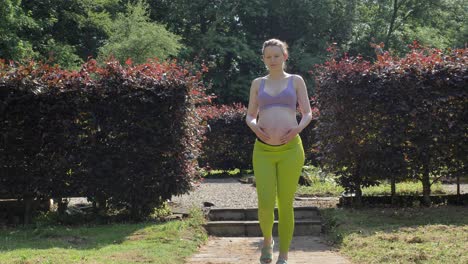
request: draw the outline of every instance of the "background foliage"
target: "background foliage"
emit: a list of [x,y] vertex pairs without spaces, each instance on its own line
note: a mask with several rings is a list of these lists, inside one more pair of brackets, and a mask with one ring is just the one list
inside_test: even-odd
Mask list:
[[99,53],[98,60],[102,60],[107,57],[112,56],[117,59],[122,63],[129,58],[136,63],[144,63],[147,59],[156,57],[160,59],[165,59],[171,56],[177,55],[181,45],[179,42],[180,37],[166,30],[164,26],[150,21],[148,10],[148,5],[142,1],[138,1],[135,4],[127,3],[125,13],[119,13],[110,28],[110,37],[105,42],[104,46],[99,48]]
[[317,128],[317,134],[321,164],[326,170],[337,174],[341,185],[348,191],[354,192],[359,200],[362,193],[361,188],[378,184],[384,179],[392,180],[393,186],[397,181],[412,179],[421,180],[423,187],[423,193],[428,205],[431,185],[439,178],[445,176],[459,176],[466,177],[467,151],[466,125],[467,88],[467,49],[457,49],[444,54],[441,50],[423,48],[416,42],[411,45],[412,51],[403,58],[391,56],[388,52],[378,58],[377,63],[371,63],[359,57],[355,58],[345,56],[337,60],[335,47],[328,49],[332,52],[331,59],[319,67],[317,100],[320,111]]
[[[313,103],[318,102],[322,121],[304,131],[304,145],[314,164],[318,153],[324,162],[329,159],[329,169],[341,172],[342,186],[357,192],[361,186],[376,184],[380,178],[390,178],[394,183],[407,177],[420,179],[425,187],[425,196],[430,192],[429,175],[461,175],[466,169],[466,139],[461,136],[466,129],[466,110],[466,57],[466,49],[457,54],[456,48],[464,48],[468,37],[466,0],[309,0],[235,0],[231,1],[209,0],[68,0],[5,0],[0,2],[0,57],[2,100],[0,105],[4,150],[12,151],[1,157],[4,170],[15,168],[16,195],[62,196],[70,185],[69,180],[79,172],[90,177],[94,190],[79,190],[96,199],[106,198],[115,208],[130,207],[138,214],[148,213],[148,207],[136,208],[136,201],[124,203],[135,196],[115,184],[112,195],[104,190],[109,184],[93,176],[108,177],[109,173],[126,183],[139,179],[133,158],[128,156],[135,144],[144,157],[139,159],[145,167],[143,171],[152,171],[150,156],[155,154],[139,140],[128,142],[149,131],[156,133],[166,124],[156,127],[138,118],[158,122],[156,108],[151,108],[152,117],[144,114],[137,104],[151,106],[155,101],[145,91],[166,85],[167,77],[180,93],[172,95],[180,102],[185,94],[192,99],[187,122],[192,128],[200,125],[194,106],[202,102],[194,97],[205,95],[196,89],[190,91],[184,90],[179,78],[190,76],[203,79],[218,104],[247,103],[251,79],[267,73],[261,59],[261,44],[269,38],[278,38],[286,41],[291,48],[287,71],[304,76]],[[249,159],[231,146],[251,143],[253,134],[246,129],[240,105],[235,109],[212,109],[216,114],[205,120],[214,127],[208,140],[226,140],[230,127],[222,127],[229,121],[248,135],[239,142],[224,147],[245,164]],[[149,66],[133,66],[133,62],[159,65],[154,57],[206,63],[209,72],[202,76],[184,68],[170,76],[158,75],[159,79],[141,78],[147,67],[161,73],[161,68]],[[311,70],[315,64],[337,62],[327,65],[329,76],[316,86]],[[184,161],[195,162],[199,141],[186,141],[193,153],[178,151]],[[415,39],[427,47],[437,48],[427,53],[407,44]],[[183,191],[188,185],[188,180],[176,183],[182,190],[169,190],[162,184],[162,193]],[[336,53],[330,58],[326,51],[331,46],[347,53],[343,59]],[[161,101],[162,113],[179,114]],[[62,94],[62,85],[75,85],[76,90]],[[195,166],[183,163],[189,176],[195,173]],[[327,137],[318,139],[319,149],[315,145],[315,133]],[[157,96],[171,98],[166,92],[158,91]],[[321,95],[318,87],[332,87]],[[1,185],[6,186],[11,178],[3,177]],[[190,138],[201,136],[198,131],[191,131]],[[119,60],[106,65],[109,56]],[[174,117],[179,122],[178,129],[188,125]],[[132,187],[148,184],[143,180]],[[141,202],[161,200],[153,197]],[[99,168],[91,172],[83,168]],[[139,131],[134,135],[125,130]],[[397,102],[407,105],[394,107]],[[52,194],[49,186],[56,186]],[[450,61],[455,56],[460,62]],[[136,123],[127,123],[135,117]],[[72,167],[63,166],[71,161]],[[81,157],[76,153],[89,153]]]
[[153,209],[174,195],[182,194],[190,189],[192,181],[198,176],[197,158],[199,154],[201,129],[199,120],[195,113],[195,104],[206,101],[205,88],[200,81],[203,69],[189,64],[180,65],[173,61],[151,61],[144,64],[123,66],[117,61],[108,61],[105,67],[99,67],[96,61],[91,60],[81,66],[80,71],[69,71],[32,61],[27,64],[9,65],[0,60],[0,198],[14,198],[24,200],[84,196],[97,203],[101,209],[122,210],[129,213],[135,219],[149,215]]
[[449,48],[463,48],[468,38],[468,20],[466,0],[393,0],[389,1],[351,0],[310,1],[296,0],[238,0],[230,1],[208,0],[157,0],[153,1],[133,0],[52,0],[42,1],[20,0],[5,0],[0,3],[0,58],[17,60],[32,58],[57,63],[66,68],[76,68],[90,56],[104,60],[110,52],[123,63],[127,56],[138,62],[144,62],[147,57],[177,57],[182,60],[204,60],[210,69],[204,80],[212,83],[211,91],[218,95],[217,103],[240,102],[246,104],[251,80],[256,76],[266,74],[265,68],[260,59],[262,42],[273,37],[285,40],[292,49],[287,71],[303,75],[309,88],[310,95],[314,93],[313,77],[308,73],[312,65],[324,62],[327,55],[325,51],[329,44],[336,43],[341,50],[348,51],[351,57],[360,54],[372,62],[375,58],[374,51],[368,43],[385,43],[385,49],[400,55],[409,52],[406,44],[418,39],[424,45],[442,49]]

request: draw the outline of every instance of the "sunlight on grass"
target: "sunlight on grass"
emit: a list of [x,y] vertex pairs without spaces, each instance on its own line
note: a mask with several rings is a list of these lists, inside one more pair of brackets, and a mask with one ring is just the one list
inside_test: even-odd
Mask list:
[[333,208],[321,210],[327,232],[326,237],[340,248],[340,252],[352,258],[353,263],[468,263],[468,255],[466,251],[468,244],[468,210],[460,210],[462,207],[448,206],[430,208],[372,209],[361,209],[363,210]]
[[[298,186],[297,195],[300,196],[316,197],[339,196],[344,192],[344,188],[340,186],[336,183],[336,178],[334,175],[325,173],[318,168],[311,166],[305,166],[303,171],[308,175],[312,182],[312,186]],[[396,184],[396,191],[397,195],[422,195],[422,183],[418,181],[411,182],[409,181]],[[363,195],[366,196],[391,195],[391,187],[390,183],[384,182],[380,184],[381,185],[362,188]],[[431,187],[431,194],[446,194],[442,187],[442,183],[436,182]]]
[[199,245],[206,241],[207,236],[202,226],[204,220],[202,214],[194,212],[194,217],[180,221],[172,221],[160,223],[114,224],[102,226],[78,226],[74,227],[54,226],[44,227],[36,229],[26,228],[9,229],[0,231],[0,263],[10,264],[17,263],[128,263],[136,261],[148,263],[184,263],[185,258],[193,254],[197,249]]
[[202,177],[207,178],[219,178],[234,177],[238,177],[243,175],[241,174],[251,174],[254,172],[251,170],[243,170],[242,173],[240,169],[234,169],[232,170],[209,170],[211,171],[202,170],[200,171],[202,175]]
[[[303,196],[315,196],[319,197],[334,196],[340,196],[344,189],[344,188],[334,183],[328,182],[318,182],[310,186],[299,186],[297,192],[298,195]],[[422,195],[422,184],[419,182],[406,182],[402,183],[396,183],[396,191],[397,195]],[[367,187],[362,189],[364,196],[391,195],[391,185],[385,183],[378,186]],[[431,188],[431,194],[445,194],[441,183],[435,183]]]
[[[396,184],[396,190],[397,194],[411,195],[416,194],[422,195],[423,189],[421,182],[404,182]],[[363,195],[371,196],[378,195],[391,195],[391,184],[385,183],[378,186],[375,186],[363,188]],[[437,182],[431,186],[431,194],[444,194],[441,182]]]

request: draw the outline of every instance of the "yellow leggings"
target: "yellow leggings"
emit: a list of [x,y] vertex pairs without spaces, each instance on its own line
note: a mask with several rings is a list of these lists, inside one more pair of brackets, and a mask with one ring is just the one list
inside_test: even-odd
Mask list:
[[274,214],[275,202],[278,201],[278,233],[280,240],[280,252],[288,252],[293,235],[294,229],[294,219],[293,202],[298,182],[304,163],[304,152],[301,139],[298,135],[287,143],[282,145],[276,146],[266,144],[261,142],[257,139],[254,145],[253,156],[253,164],[258,200],[258,216],[262,232],[264,237],[271,237],[274,221]]

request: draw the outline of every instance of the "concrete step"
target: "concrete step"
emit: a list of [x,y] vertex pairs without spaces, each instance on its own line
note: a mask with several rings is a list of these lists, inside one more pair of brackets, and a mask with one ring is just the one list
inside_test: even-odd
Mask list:
[[[204,226],[209,235],[215,236],[230,237],[257,237],[262,236],[259,221],[210,221]],[[322,227],[320,220],[296,220],[295,223],[294,236],[316,236],[320,235]],[[278,221],[275,221],[273,228],[273,235],[278,237]]]
[[[231,221],[240,221],[245,220],[247,221],[258,220],[258,208],[214,208],[209,210],[208,217],[209,221],[224,221],[222,220]],[[295,207],[294,209],[295,219],[298,220],[304,219],[305,220],[320,220],[320,216],[319,211],[317,207]],[[276,207],[275,210],[275,219],[278,219],[278,212]]]

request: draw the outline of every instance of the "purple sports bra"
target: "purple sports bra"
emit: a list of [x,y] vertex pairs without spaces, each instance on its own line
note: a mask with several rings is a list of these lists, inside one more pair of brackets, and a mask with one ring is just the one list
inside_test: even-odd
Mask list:
[[265,78],[262,78],[257,98],[259,109],[259,111],[275,106],[287,107],[295,111],[296,111],[297,99],[296,91],[293,86],[293,76],[290,76],[288,82],[287,87],[281,91],[278,95],[274,96],[269,95],[264,89],[265,85]]

